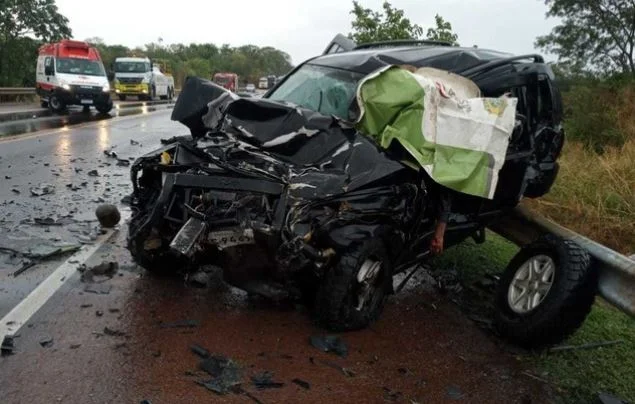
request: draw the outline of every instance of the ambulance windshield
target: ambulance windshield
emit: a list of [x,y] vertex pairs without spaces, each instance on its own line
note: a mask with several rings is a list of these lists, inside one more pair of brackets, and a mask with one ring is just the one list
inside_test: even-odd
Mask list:
[[105,71],[101,62],[99,61],[74,58],[58,58],[56,61],[56,71],[59,73],[75,74],[95,76],[106,76]]

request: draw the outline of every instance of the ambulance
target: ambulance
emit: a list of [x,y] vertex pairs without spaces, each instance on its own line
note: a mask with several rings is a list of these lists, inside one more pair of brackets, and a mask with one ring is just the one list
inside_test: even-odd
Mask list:
[[56,113],[62,112],[70,105],[81,105],[87,111],[92,105],[101,113],[108,113],[114,107],[110,94],[109,82],[98,49],[85,42],[66,39],[56,43],[46,44],[39,48],[36,70],[36,91],[40,98],[42,107],[47,107]]

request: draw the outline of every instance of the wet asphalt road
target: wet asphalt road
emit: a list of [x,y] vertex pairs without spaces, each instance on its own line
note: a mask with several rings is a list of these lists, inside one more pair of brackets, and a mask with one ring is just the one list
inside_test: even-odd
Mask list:
[[[208,288],[193,288],[179,279],[151,276],[133,264],[124,246],[126,228],[123,222],[119,231],[88,260],[88,267],[103,261],[118,261],[119,270],[100,284],[104,293],[91,293],[92,283],[83,282],[78,271],[72,275],[16,334],[14,354],[0,357],[0,403],[138,403],[145,399],[154,404],[204,402],[320,403],[324,402],[369,403],[394,402],[549,403],[552,392],[540,382],[525,375],[523,365],[496,340],[479,329],[445,297],[436,292],[424,274],[413,277],[401,294],[390,299],[380,320],[368,330],[341,334],[350,350],[344,358],[312,348],[308,341],[311,335],[325,333],[312,323],[306,309],[293,303],[274,304],[249,297],[214,277]],[[127,166],[117,166],[117,160],[103,155],[103,150],[113,147],[120,159],[133,158],[160,146],[159,139],[188,133],[182,125],[169,121],[169,110],[95,122],[0,141],[0,201],[2,208],[0,246],[24,253],[43,253],[54,246],[93,242],[96,226],[92,211],[102,201],[118,204],[131,191]],[[69,256],[59,257],[12,276],[25,257],[5,252],[0,255],[0,318],[12,309]],[[198,368],[199,360],[189,349],[195,343],[237,362],[243,377],[242,392],[218,396],[195,382],[211,378]],[[283,383],[278,388],[258,390],[248,378],[261,371],[273,371],[273,381]],[[55,186],[53,194],[31,197],[30,188],[43,183]],[[164,327],[188,320],[191,327]],[[309,383],[301,386],[291,380],[296,379]],[[97,169],[98,177],[87,174]]]

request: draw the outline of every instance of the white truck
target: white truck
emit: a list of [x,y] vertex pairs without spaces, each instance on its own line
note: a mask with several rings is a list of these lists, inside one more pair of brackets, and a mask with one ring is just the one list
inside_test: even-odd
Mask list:
[[156,98],[171,100],[174,95],[174,78],[166,72],[162,72],[159,63],[155,63],[146,57],[120,57],[115,59],[113,67],[114,73],[114,82],[115,92],[121,101],[125,101],[127,96],[136,96],[141,100],[152,100]]

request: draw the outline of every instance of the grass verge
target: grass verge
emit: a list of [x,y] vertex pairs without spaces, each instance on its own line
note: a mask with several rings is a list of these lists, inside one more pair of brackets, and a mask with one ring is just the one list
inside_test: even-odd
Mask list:
[[603,154],[599,155],[583,147],[582,143],[572,142],[567,143],[560,159],[561,169],[552,190],[541,199],[522,201],[530,208],[573,230],[624,254],[631,254],[635,252],[635,138],[619,148],[606,148]]
[[[522,360],[534,368],[536,374],[552,383],[561,393],[564,402],[569,403],[592,402],[599,392],[606,392],[635,403],[635,370],[635,322],[624,314],[598,299],[587,319],[580,329],[563,344],[572,345],[611,340],[623,340],[621,344],[600,348],[549,353],[520,355]],[[518,251],[518,247],[489,231],[487,241],[480,246],[470,240],[450,249],[440,257],[434,259],[433,265],[437,271],[450,270],[458,271],[464,286],[469,287],[482,279],[486,273],[499,273],[503,271],[514,254]]]

